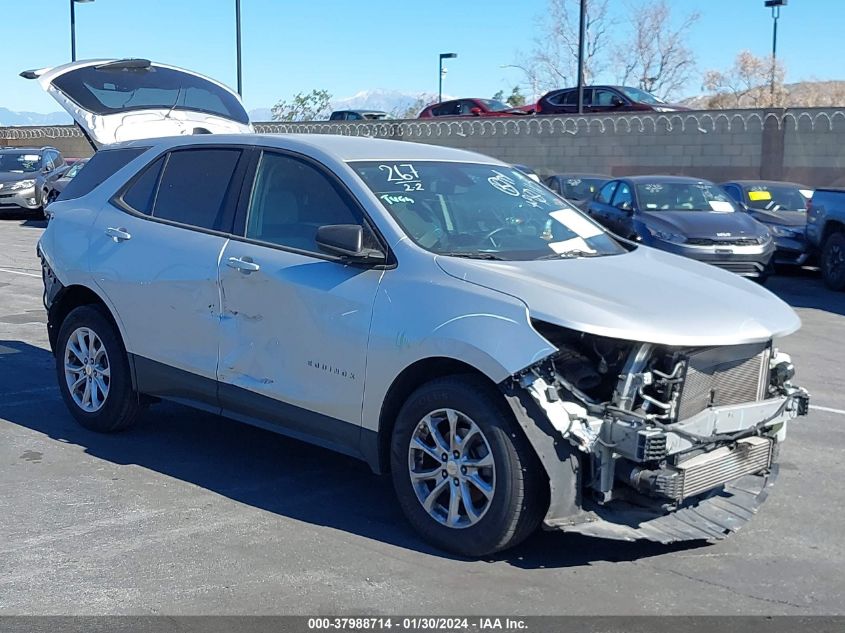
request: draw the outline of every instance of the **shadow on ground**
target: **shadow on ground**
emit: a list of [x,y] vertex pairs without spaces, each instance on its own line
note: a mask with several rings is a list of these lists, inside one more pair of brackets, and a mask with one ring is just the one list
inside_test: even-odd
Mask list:
[[[57,391],[50,388],[56,381],[53,356],[46,350],[18,341],[0,341],[0,419],[40,432],[57,441],[68,442],[84,447],[88,454],[118,464],[133,464],[191,483],[244,504],[309,523],[326,526],[434,556],[454,558],[423,543],[405,520],[394,501],[390,478],[373,475],[363,462],[230,420],[169,403],[158,404],[145,413],[135,428],[120,434],[104,435],[85,430],[72,419]],[[582,566],[599,561],[630,561],[703,545],[699,543],[671,546],[648,543],[617,542],[559,533],[537,533],[519,547],[491,558],[525,568],[553,568]]]
[[30,228],[46,228],[48,222],[42,216],[40,211],[36,212],[27,211],[23,210],[19,211],[15,211],[3,210],[0,214],[0,222],[7,221],[11,222],[15,221],[19,222],[19,226]]
[[804,269],[799,271],[794,271],[790,274],[773,277],[768,281],[767,288],[793,307],[815,309],[845,316],[845,293],[833,291],[827,288],[816,271]]

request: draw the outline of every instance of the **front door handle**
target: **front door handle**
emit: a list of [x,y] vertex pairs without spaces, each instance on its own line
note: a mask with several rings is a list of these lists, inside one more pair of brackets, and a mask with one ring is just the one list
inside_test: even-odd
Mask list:
[[248,257],[239,258],[231,257],[227,261],[227,265],[232,268],[247,274],[260,270],[260,266]]
[[131,234],[127,232],[125,228],[114,228],[110,227],[105,230],[106,235],[110,237],[116,242],[120,242],[125,241],[131,239]]

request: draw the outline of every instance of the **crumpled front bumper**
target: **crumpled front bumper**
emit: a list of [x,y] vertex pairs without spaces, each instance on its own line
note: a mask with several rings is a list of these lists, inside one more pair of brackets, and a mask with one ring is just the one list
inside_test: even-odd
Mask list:
[[[618,540],[648,540],[663,543],[690,540],[718,540],[726,537],[749,521],[766,498],[768,488],[776,478],[778,470],[776,459],[778,445],[785,439],[788,420],[807,413],[809,397],[804,390],[796,389],[791,395],[756,403],[709,409],[679,426],[687,434],[698,433],[709,436],[733,434],[737,437],[766,438],[771,444],[771,460],[766,468],[722,481],[705,491],[677,501],[653,499],[647,504],[633,503],[632,490],[619,480],[610,485],[623,491],[620,495],[612,494],[602,503],[592,497],[588,481],[597,474],[590,471],[590,462],[603,452],[606,442],[594,441],[587,430],[579,431],[565,419],[565,414],[555,415],[555,407],[563,403],[543,403],[536,393],[531,397],[513,390],[506,394],[511,407],[549,475],[551,504],[544,520],[544,528]],[[673,451],[690,449],[690,437],[669,438]],[[718,446],[737,445],[723,440]]]
[[627,541],[648,540],[666,544],[679,541],[700,540],[721,540],[743,527],[755,514],[768,495],[768,488],[772,486],[778,475],[778,465],[774,463],[767,474],[743,476],[700,498],[671,512],[655,512],[623,502],[615,502],[607,507],[589,502],[585,503],[585,513],[572,520],[567,518],[552,519],[545,522],[545,528],[578,533],[588,536]]

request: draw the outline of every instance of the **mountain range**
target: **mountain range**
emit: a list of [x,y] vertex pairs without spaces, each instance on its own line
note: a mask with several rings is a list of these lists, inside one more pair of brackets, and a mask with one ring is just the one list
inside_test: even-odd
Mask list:
[[46,114],[24,111],[13,111],[6,108],[0,107],[0,126],[28,126],[51,125],[63,125],[72,123],[70,116],[64,112],[54,112]]

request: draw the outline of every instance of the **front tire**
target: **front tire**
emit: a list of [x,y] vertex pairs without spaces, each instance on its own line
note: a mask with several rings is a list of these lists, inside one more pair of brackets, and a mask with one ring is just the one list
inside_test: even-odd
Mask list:
[[826,240],[822,248],[820,262],[822,275],[824,282],[830,290],[840,291],[845,290],[845,234],[837,232],[830,235]]
[[66,405],[74,417],[83,427],[96,432],[116,432],[127,428],[135,422],[140,408],[139,399],[132,387],[128,357],[118,332],[101,308],[90,304],[73,309],[63,321],[59,333],[56,350],[56,370],[61,393]]
[[394,428],[391,447],[391,467],[394,486],[400,506],[411,523],[425,539],[441,549],[469,557],[483,556],[515,546],[538,528],[548,502],[548,486],[539,460],[506,405],[502,394],[479,376],[461,375],[441,378],[423,385],[412,394],[401,409]]

